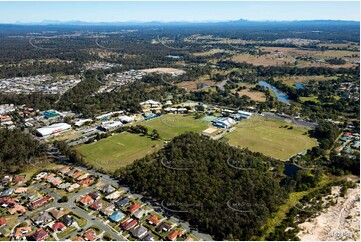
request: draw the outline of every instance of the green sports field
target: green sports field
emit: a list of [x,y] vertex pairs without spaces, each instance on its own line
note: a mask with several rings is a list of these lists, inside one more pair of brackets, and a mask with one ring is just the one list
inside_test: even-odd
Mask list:
[[97,168],[102,168],[107,171],[113,171],[121,167],[123,167],[133,162],[134,160],[142,158],[146,155],[154,152],[158,150],[163,147],[163,141],[154,141],[147,137],[141,136],[138,134],[133,134],[125,132],[126,133],[117,134],[113,136],[99,141],[95,143],[89,144],[81,145],[75,148],[84,156],[85,161],[93,165]]
[[141,122],[140,124],[146,127],[151,130],[156,129],[159,133],[162,139],[166,140],[170,140],[177,136],[178,136],[188,131],[196,132],[198,133],[202,131],[209,126],[201,119],[196,119],[190,115],[171,114],[167,114],[157,118],[147,121]]
[[[268,156],[282,160],[286,160],[296,154],[311,148],[317,145],[317,141],[304,134],[307,130],[288,123],[283,121],[271,119],[265,119],[267,118],[256,116],[258,117],[252,117],[251,120],[244,121],[236,125],[236,129],[224,136],[230,145],[243,148],[247,148],[253,151],[262,153]],[[284,125],[292,126],[293,129],[284,128],[279,127]]]

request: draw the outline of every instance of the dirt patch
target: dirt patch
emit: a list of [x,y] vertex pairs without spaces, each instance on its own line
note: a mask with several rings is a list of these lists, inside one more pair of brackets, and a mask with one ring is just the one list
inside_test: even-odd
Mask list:
[[185,71],[183,70],[172,68],[154,68],[150,69],[143,69],[142,71],[146,72],[147,73],[162,73],[171,74],[180,75],[185,73]]
[[257,91],[251,91],[246,89],[244,90],[238,91],[237,93],[241,96],[245,95],[246,96],[250,97],[252,100],[260,102],[264,102],[266,101],[266,97],[264,93]]
[[[360,188],[358,184],[357,188],[349,189],[345,197],[336,196],[337,204],[328,208],[318,216],[307,221],[299,225],[301,231],[297,235],[301,240],[312,241],[334,241],[345,240],[352,241],[354,240],[359,241],[360,237]],[[332,187],[332,194],[336,195],[340,193],[340,187]]]

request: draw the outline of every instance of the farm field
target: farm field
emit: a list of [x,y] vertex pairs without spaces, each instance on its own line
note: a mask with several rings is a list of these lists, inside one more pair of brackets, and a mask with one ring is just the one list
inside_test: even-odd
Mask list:
[[126,133],[117,134],[113,136],[99,141],[95,143],[82,145],[75,147],[84,157],[85,161],[97,168],[102,168],[107,171],[113,171],[117,169],[125,166],[131,163],[135,160],[157,151],[163,147],[163,142],[153,140],[147,137],[140,136],[139,134],[133,134],[125,132]]
[[171,114],[167,114],[158,118],[147,121],[142,122],[141,125],[146,126],[149,130],[156,129],[162,138],[160,139],[169,140],[175,137],[180,135],[188,131],[197,132],[197,133],[202,131],[209,126],[205,123],[204,123],[202,119],[196,119],[192,116],[187,115]]
[[[296,154],[311,148],[317,145],[317,141],[311,138],[306,134],[307,130],[303,128],[297,127],[286,122],[272,119],[267,119],[263,117],[256,116],[256,117],[251,118],[252,120],[243,121],[235,126],[235,130],[225,135],[224,138],[228,139],[228,143],[233,146],[244,148],[247,148],[253,151],[262,153],[268,156],[282,160],[286,160]],[[292,126],[292,129],[288,129]],[[288,127],[283,126],[288,125]]]

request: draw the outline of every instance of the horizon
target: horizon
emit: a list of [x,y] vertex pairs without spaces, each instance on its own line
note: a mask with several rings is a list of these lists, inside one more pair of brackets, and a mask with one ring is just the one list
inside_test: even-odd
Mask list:
[[210,2],[97,2],[0,2],[0,24],[25,24],[49,22],[77,22],[100,23],[129,22],[159,22],[163,23],[172,22],[188,22],[195,23],[236,21],[243,20],[260,22],[269,21],[296,21],[319,20],[331,20],[354,21],[360,22],[360,4],[358,1],[340,2],[311,2],[307,1],[301,2],[231,2]]

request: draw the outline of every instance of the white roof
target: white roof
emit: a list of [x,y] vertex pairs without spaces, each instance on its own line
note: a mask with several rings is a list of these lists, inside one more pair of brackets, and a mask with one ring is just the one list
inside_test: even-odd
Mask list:
[[37,129],[37,132],[43,136],[45,136],[56,133],[66,130],[71,129],[71,125],[70,125],[66,123],[56,123],[49,126],[45,127],[44,127]]
[[251,116],[252,114],[252,113],[240,110],[239,109],[238,113]]
[[153,100],[148,100],[144,102],[139,103],[141,104],[139,105],[150,104],[158,105],[161,103]]
[[233,119],[228,117],[224,117],[222,118],[221,118],[216,121],[221,122],[222,122],[228,126],[232,126],[238,123]]

